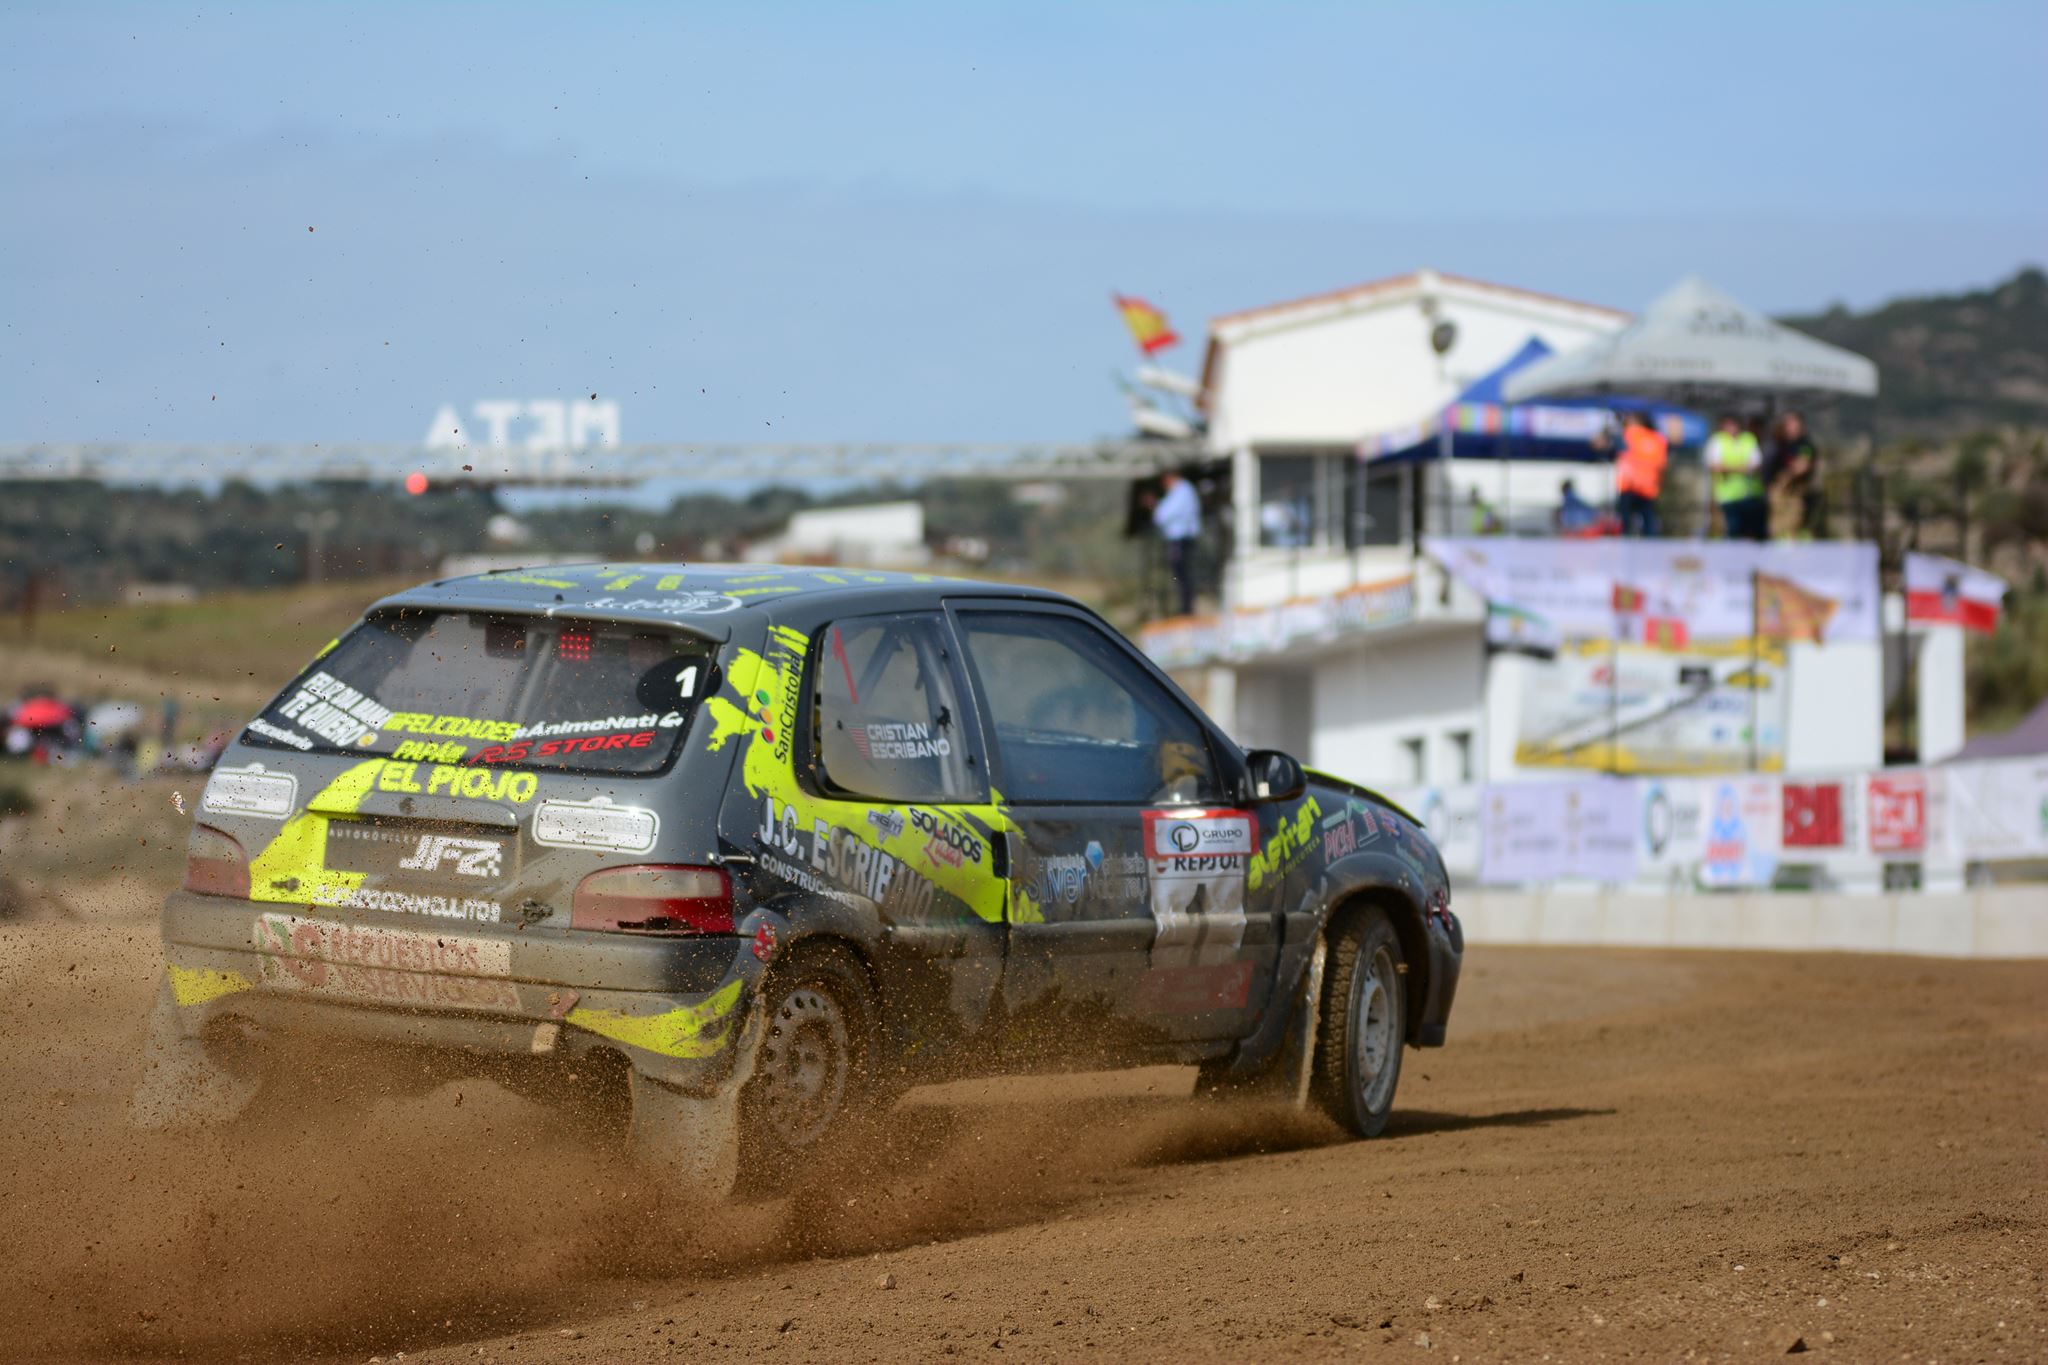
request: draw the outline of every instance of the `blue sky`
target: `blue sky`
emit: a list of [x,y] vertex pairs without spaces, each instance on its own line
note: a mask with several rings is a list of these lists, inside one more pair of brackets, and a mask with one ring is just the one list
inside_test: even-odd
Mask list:
[[0,10],[0,439],[416,440],[440,404],[601,393],[620,402],[626,440],[1089,437],[1123,425],[1110,374],[1131,356],[1105,294],[1117,287],[1153,297],[1191,340],[1168,359],[1193,369],[1208,315],[1427,265],[1632,308],[1690,271],[1780,312],[1988,282],[2048,254],[2048,101],[2036,68],[2048,45],[2048,8],[2041,5],[1553,4],[1539,5],[486,5],[8,6]]

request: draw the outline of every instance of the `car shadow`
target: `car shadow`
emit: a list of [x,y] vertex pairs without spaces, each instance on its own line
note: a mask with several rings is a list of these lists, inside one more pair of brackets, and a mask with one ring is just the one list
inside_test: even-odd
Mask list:
[[1390,1118],[1382,1138],[1396,1138],[1483,1128],[1542,1127],[1573,1120],[1611,1116],[1617,1110],[1567,1107],[1550,1107],[1506,1111],[1490,1114],[1465,1114],[1423,1110],[1404,1110],[1397,1108]]

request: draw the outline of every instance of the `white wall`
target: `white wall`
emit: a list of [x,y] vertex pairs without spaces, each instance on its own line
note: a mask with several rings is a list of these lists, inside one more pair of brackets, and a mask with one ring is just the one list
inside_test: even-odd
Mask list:
[[1234,719],[1229,732],[1243,749],[1266,748],[1282,750],[1306,762],[1312,762],[1314,727],[1311,675],[1307,669],[1250,666],[1236,671]]
[[1785,771],[1790,774],[1821,773],[1881,767],[1883,760],[1882,644],[1874,641],[1789,645]]
[[[1246,445],[1302,442],[1354,445],[1360,438],[1420,420],[1517,352],[1532,334],[1562,352],[1618,329],[1627,318],[1599,309],[1419,273],[1416,281],[1329,304],[1285,307],[1241,320],[1220,320],[1215,330],[1221,348],[1209,398],[1212,446],[1222,451]],[[1430,346],[1430,332],[1439,319],[1456,325],[1456,341],[1440,361]],[[1434,300],[1435,316],[1424,313],[1424,299]]]
[[1929,625],[1916,631],[1916,687],[1918,759],[1924,763],[1940,762],[1960,750],[1966,739],[1966,705],[1963,631],[1958,625]]
[[2036,887],[2015,886],[1955,892],[1870,895],[1768,893],[1649,895],[1624,891],[1556,891],[1544,893],[1460,890],[1452,901],[1470,943],[1870,952],[1975,958],[2048,959],[2048,898]]
[[1404,739],[1423,737],[1428,768],[1421,781],[1454,781],[1452,732],[1472,731],[1476,766],[1481,762],[1484,661],[1481,631],[1476,625],[1469,630],[1445,631],[1366,644],[1316,664],[1313,673],[1314,740],[1307,760],[1315,766],[1368,784],[1402,785],[1416,780]]

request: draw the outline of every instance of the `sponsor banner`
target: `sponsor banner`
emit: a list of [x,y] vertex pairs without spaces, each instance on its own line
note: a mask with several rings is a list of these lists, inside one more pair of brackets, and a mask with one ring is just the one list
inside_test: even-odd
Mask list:
[[1656,778],[1637,781],[1639,811],[1636,834],[1637,856],[1641,870],[1689,880],[1704,854],[1705,806],[1709,784],[1689,778]]
[[1138,646],[1161,667],[1172,668],[1282,654],[1302,645],[1330,643],[1409,621],[1414,613],[1413,579],[1405,577],[1374,584],[1361,585],[1321,596],[1294,599],[1269,606],[1240,609],[1217,616],[1172,619],[1144,627],[1138,634]]
[[1484,788],[1477,785],[1454,786],[1415,786],[1384,789],[1388,799],[1417,818],[1442,858],[1447,872],[1455,878],[1476,877],[1480,871]]
[[1701,784],[1705,793],[1701,850],[1698,878],[1702,885],[1722,887],[1768,887],[1776,874],[1783,824],[1780,784],[1771,778],[1722,779]]
[[1561,636],[1606,638],[1616,633],[1615,589],[1619,584],[1639,593],[1641,614],[1681,622],[1691,641],[1747,639],[1753,630],[1754,575],[1767,574],[1835,604],[1824,634],[1827,641],[1879,639],[1878,555],[1875,545],[1844,542],[1706,542],[1618,538],[1590,540],[1426,537],[1424,551],[1489,603],[1508,606],[1546,623]]
[[1493,786],[1486,789],[1481,844],[1481,880],[1497,884],[1581,879],[1605,882],[1626,882],[1634,876],[1636,797],[1633,784],[1622,780],[1560,783],[1539,782]]
[[1799,783],[1787,781],[1782,788],[1782,847],[1787,850],[1840,850],[1847,847],[1842,782]]
[[1956,851],[1968,859],[1986,861],[2048,859],[2048,756],[1959,763],[1944,768],[1947,814]]
[[1928,846],[1929,807],[1926,774],[1919,772],[1904,772],[1895,774],[1871,775],[1866,781],[1866,792],[1869,852],[1876,855],[1921,854]]
[[1788,692],[1785,656],[1781,648],[1767,643],[1753,654],[1747,642],[1675,650],[1589,639],[1569,640],[1553,659],[1526,663],[1517,733],[1516,762],[1523,767],[1569,768],[1612,773],[1653,772],[1695,774],[1776,770],[1783,763]]

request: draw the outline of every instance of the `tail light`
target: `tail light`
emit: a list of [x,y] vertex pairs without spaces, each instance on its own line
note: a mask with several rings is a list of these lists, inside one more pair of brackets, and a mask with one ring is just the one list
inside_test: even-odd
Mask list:
[[247,899],[250,891],[250,876],[247,858],[241,845],[231,835],[202,824],[195,825],[188,841],[188,858],[183,885],[186,890],[201,894]]
[[690,866],[638,865],[601,870],[582,879],[572,900],[571,924],[575,929],[650,934],[729,934],[735,931],[730,879],[722,869]]

